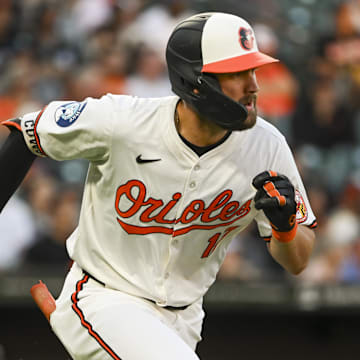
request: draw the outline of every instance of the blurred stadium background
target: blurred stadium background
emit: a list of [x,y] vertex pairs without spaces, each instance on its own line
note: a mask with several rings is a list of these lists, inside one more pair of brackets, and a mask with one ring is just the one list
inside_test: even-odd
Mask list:
[[[253,227],[233,242],[216,284],[209,292],[205,300],[207,314],[199,353],[202,359],[261,359],[265,356],[275,359],[358,359],[360,352],[358,336],[360,317],[360,107],[360,0],[212,0],[169,0],[157,1],[135,0],[0,0],[0,121],[40,109],[52,99],[81,100],[88,96],[98,97],[107,92],[121,93],[150,97],[171,94],[164,61],[164,50],[168,36],[177,22],[193,13],[203,11],[221,11],[235,13],[249,20],[254,27],[260,48],[281,60],[281,64],[271,65],[257,72],[261,89],[258,104],[260,114],[285,134],[293,150],[319,224],[315,251],[308,269],[298,277],[289,276],[272,261]],[[76,225],[87,163],[79,160],[62,163],[38,159],[14,198],[8,203],[0,218],[0,360],[69,359],[30,298],[29,289],[41,277],[54,294],[58,294],[69,263],[65,250],[65,241]],[[0,126],[0,144],[9,132]]]

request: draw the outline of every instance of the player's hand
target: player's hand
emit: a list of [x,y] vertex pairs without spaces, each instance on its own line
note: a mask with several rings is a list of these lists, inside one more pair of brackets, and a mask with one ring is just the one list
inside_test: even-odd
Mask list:
[[262,209],[267,217],[270,221],[274,231],[279,232],[289,232],[296,226],[296,211],[297,205],[295,199],[295,192],[294,187],[288,178],[284,175],[271,171],[265,171],[256,176],[253,180],[252,184],[257,190],[254,200],[256,209]]

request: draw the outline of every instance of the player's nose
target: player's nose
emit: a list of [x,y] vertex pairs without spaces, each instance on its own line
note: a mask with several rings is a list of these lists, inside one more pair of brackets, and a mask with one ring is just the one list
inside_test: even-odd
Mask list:
[[246,81],[246,92],[251,93],[257,93],[259,90],[259,86],[257,80],[256,74],[254,70],[250,70],[247,72]]

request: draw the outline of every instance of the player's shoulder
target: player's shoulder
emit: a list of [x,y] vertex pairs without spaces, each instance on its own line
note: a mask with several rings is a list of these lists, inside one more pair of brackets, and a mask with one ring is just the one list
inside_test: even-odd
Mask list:
[[144,98],[127,95],[109,95],[115,104],[113,108],[114,113],[112,117],[115,123],[113,136],[122,137],[127,137],[131,134],[137,133],[138,139],[141,136],[148,137],[150,133],[153,137],[156,134],[160,135],[161,131],[169,120],[169,119],[173,119],[175,106],[178,100],[178,96],[171,96],[155,98]]
[[284,136],[274,125],[262,118],[258,116],[257,119],[255,126],[251,129],[252,130],[252,135],[256,136],[257,137],[261,137],[270,141],[281,142],[286,142],[286,140]]
[[145,98],[129,95],[107,94],[106,96],[112,101],[117,109],[124,110],[129,110],[134,111],[138,110],[142,112],[145,111],[149,111],[168,106],[170,106],[177,100],[177,96],[170,96],[154,98]]

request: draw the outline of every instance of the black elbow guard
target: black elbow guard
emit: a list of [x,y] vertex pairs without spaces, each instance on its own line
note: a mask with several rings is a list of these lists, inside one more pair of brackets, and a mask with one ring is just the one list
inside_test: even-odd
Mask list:
[[13,119],[2,123],[10,128],[11,132],[3,144],[0,149],[0,167],[1,171],[0,182],[0,212],[17,189],[23,180],[36,157],[28,148],[22,134],[19,119]]

